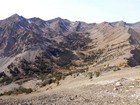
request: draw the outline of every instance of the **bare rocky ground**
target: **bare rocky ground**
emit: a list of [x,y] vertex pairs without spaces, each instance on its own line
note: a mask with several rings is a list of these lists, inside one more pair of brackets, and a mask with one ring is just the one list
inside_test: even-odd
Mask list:
[[40,89],[39,88],[37,92],[34,92],[30,94],[24,94],[16,96],[4,96],[0,97],[0,105],[140,105],[140,68],[139,67],[135,68],[131,68],[118,71],[114,72],[110,72],[102,74],[101,75],[100,77],[94,77],[91,79],[88,78],[90,77],[86,77],[85,74],[81,74],[78,76],[74,78],[74,76],[70,76],[65,79],[66,80],[61,81],[59,86],[56,86],[56,84],[52,84],[51,86],[47,86]]

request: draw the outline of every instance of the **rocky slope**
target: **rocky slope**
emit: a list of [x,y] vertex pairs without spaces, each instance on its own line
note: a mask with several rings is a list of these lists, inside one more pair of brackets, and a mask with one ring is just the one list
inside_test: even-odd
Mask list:
[[13,82],[16,83],[21,84],[26,81],[37,79],[42,80],[48,80],[47,83],[51,81],[51,82],[58,81],[64,77],[73,73],[78,72],[82,72],[94,69],[99,72],[119,69],[123,67],[136,66],[140,64],[140,59],[139,61],[140,56],[139,49],[140,38],[139,23],[129,24],[122,21],[114,22],[111,23],[105,22],[98,24],[95,23],[89,24],[80,21],[72,22],[66,19],[57,18],[50,20],[46,21],[38,18],[33,18],[27,19],[21,16],[14,14],[8,18],[0,21],[0,85],[5,85],[9,84]]
[[123,69],[123,73],[121,70],[116,72],[103,73],[100,77],[94,77],[90,80],[89,77],[85,75],[86,73],[81,74],[75,77],[74,76],[68,76],[65,80],[61,80],[59,86],[56,86],[56,84],[53,84],[49,86],[43,87],[42,89],[38,89],[37,92],[33,92],[32,94],[28,94],[16,95],[0,97],[0,104],[5,105],[43,105],[45,104],[50,105],[54,104],[55,105],[63,105],[61,104],[68,105],[117,105],[131,105],[131,104],[135,105],[139,105],[140,101],[139,99],[140,97],[140,90],[139,86],[140,84],[140,80],[139,76],[140,74],[139,67],[135,68],[129,68]]

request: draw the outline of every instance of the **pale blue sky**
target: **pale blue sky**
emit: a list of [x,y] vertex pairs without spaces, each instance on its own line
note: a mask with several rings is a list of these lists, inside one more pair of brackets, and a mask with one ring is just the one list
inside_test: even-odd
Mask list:
[[130,23],[140,21],[140,0],[0,0],[1,5],[0,8],[0,19],[4,19],[4,18],[8,17],[13,14],[16,13],[23,16],[27,18],[35,17],[39,17],[45,20],[51,19],[53,18],[60,17],[71,20],[72,21],[77,21],[75,20],[84,21],[90,23],[96,22],[99,23],[105,21],[111,22],[114,21],[118,21],[122,20]]

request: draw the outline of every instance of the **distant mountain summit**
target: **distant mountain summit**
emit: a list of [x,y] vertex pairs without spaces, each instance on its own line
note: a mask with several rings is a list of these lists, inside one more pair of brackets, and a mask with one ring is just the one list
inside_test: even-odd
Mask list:
[[[93,23],[90,24],[83,22],[78,21],[72,22],[69,20],[60,18],[60,17],[50,20],[45,21],[39,18],[33,18],[27,19],[17,14],[15,14],[3,20],[0,20],[0,78],[1,78],[0,82],[3,83],[5,82],[5,78],[9,78],[10,82],[11,82],[25,78],[41,78],[45,76],[46,78],[50,76],[53,77],[55,73],[67,74],[68,72],[66,70],[74,71],[81,67],[87,67],[90,65],[95,66],[99,69],[102,70],[106,64],[108,68],[111,67],[119,67],[132,66],[136,66],[140,64],[140,45],[139,47],[140,41],[140,22],[131,24],[121,21],[114,22],[108,23],[110,22],[104,22],[99,24]],[[72,68],[78,68],[73,70]]]

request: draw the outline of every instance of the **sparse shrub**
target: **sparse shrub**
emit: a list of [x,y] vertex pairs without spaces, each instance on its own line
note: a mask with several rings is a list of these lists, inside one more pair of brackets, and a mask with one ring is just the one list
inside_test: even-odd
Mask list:
[[72,76],[72,72],[71,71],[67,74],[71,76]]
[[61,80],[62,78],[62,73],[60,72],[55,72],[53,75],[53,77],[57,79],[57,80]]
[[52,78],[51,80],[50,78],[48,81],[48,84],[52,84],[53,82]]
[[31,93],[33,90],[31,88],[25,89],[27,88],[22,88],[20,91],[27,94]]
[[76,78],[76,75],[74,73],[73,77]]
[[77,73],[77,76],[79,76],[79,73]]
[[57,80],[56,84],[57,82],[57,86],[61,83]]
[[18,89],[16,89],[12,91],[12,94],[20,94],[24,93],[28,94],[32,92],[33,90],[30,88],[25,88],[21,87]]
[[95,74],[96,77],[99,77],[100,76],[100,72],[98,71],[96,71]]
[[113,69],[114,73],[116,71],[122,70],[118,67],[117,67]]
[[0,83],[10,84],[12,81],[12,79],[10,77],[6,76],[2,77],[2,79],[0,81]]
[[41,86],[43,86],[43,87],[47,85],[48,84],[48,80],[47,82],[46,80],[42,82]]
[[42,87],[48,85],[49,85],[55,82],[56,80],[52,78],[48,79],[47,79],[43,81],[41,85]]
[[18,89],[12,90],[4,92],[5,93],[0,93],[0,96],[6,95],[19,94],[25,93],[28,94],[34,91],[30,88],[26,89],[26,88],[21,87]]
[[10,91],[6,91],[8,92],[4,92],[3,95],[10,95],[14,92]]
[[91,71],[89,74],[89,79],[92,79],[93,77],[93,73]]
[[3,96],[3,93],[0,93],[0,96]]
[[26,78],[28,79],[22,79],[15,82],[16,83],[20,85],[21,85],[26,82],[33,79],[29,78]]

